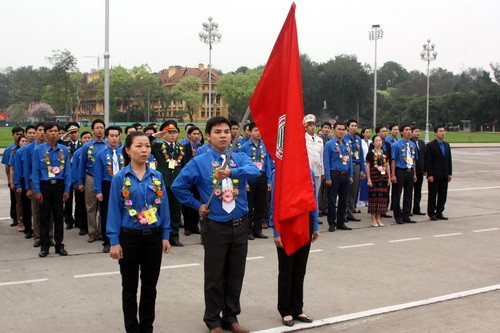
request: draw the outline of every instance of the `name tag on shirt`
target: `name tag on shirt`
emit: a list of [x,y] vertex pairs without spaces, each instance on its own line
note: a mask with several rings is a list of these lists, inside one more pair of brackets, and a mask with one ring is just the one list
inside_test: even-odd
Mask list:
[[168,168],[171,169],[175,169],[176,165],[176,161],[172,159],[168,160]]
[[148,224],[152,224],[157,222],[157,220],[156,213],[157,209],[153,207],[154,208],[147,209],[149,210],[144,211],[144,217],[148,220]]
[[51,178],[55,178],[56,177],[55,173],[50,170],[48,170],[48,177]]
[[156,162],[154,161],[150,162],[149,161],[149,165],[151,169],[156,170]]

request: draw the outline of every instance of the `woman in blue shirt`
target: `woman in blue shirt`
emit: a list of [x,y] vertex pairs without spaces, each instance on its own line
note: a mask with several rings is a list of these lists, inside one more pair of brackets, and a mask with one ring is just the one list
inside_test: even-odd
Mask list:
[[[125,142],[124,155],[127,166],[115,174],[111,184],[107,222],[107,235],[110,241],[110,256],[119,261],[122,278],[122,302],[126,332],[152,332],[155,315],[156,285],[159,277],[162,253],[168,253],[170,249],[169,237],[170,233],[170,215],[162,175],[149,167],[148,161],[151,150],[149,139],[144,133],[137,131],[128,135]],[[139,270],[141,281],[140,307],[138,320],[137,292],[139,276]]]

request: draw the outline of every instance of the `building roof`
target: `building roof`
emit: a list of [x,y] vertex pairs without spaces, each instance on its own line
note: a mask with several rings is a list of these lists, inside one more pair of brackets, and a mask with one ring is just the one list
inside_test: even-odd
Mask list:
[[[164,69],[157,73],[163,85],[174,85],[178,83],[182,79],[189,76],[197,77],[201,79],[204,83],[208,83],[208,78],[209,72],[207,67],[206,69],[202,63],[197,68],[189,67],[174,66],[170,66],[168,69]],[[211,71],[212,81],[214,82],[218,80],[221,76],[214,70]]]

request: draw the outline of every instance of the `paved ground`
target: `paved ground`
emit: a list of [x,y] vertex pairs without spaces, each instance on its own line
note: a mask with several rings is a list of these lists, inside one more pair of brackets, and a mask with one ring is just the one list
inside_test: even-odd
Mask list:
[[[419,223],[412,225],[395,225],[391,219],[387,228],[371,228],[364,207],[361,222],[349,222],[354,231],[326,232],[327,227],[323,223],[321,238],[312,246],[306,279],[305,311],[316,319],[313,324],[295,325],[294,330],[310,328],[315,332],[496,332],[500,326],[498,298],[500,294],[500,229],[498,216],[500,212],[500,149],[482,148],[458,148],[454,150],[454,178],[451,184],[446,212],[449,221],[430,222],[427,217],[416,217]],[[11,227],[8,218],[8,195],[4,174],[0,174],[0,217],[6,217],[0,223],[0,325],[2,332],[123,332],[123,321],[121,311],[120,277],[117,263],[101,252],[101,244],[89,244],[74,229],[66,232],[65,241],[69,257],[58,257],[52,251],[48,258],[38,259],[38,249],[32,248],[32,240],[26,240]],[[175,248],[164,259],[158,288],[156,332],[207,332],[201,319],[203,312],[203,252],[197,236],[181,237],[181,241],[188,245],[183,248]],[[243,290],[241,323],[253,331],[282,332],[287,331],[281,324],[276,308],[277,258],[273,243],[270,239],[250,241],[245,281]]]

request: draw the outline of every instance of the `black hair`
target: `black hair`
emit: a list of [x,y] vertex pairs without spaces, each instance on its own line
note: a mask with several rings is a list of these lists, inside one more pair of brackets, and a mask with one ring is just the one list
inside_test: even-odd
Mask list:
[[92,121],[91,125],[91,129],[93,130],[95,125],[99,123],[101,123],[104,127],[106,126],[104,121],[100,119],[94,119],[96,120]]
[[238,122],[234,120],[230,120],[231,126],[231,127],[234,126],[238,126],[239,129],[239,123]]
[[248,127],[248,128],[251,132],[255,127],[257,127],[256,123],[255,122],[251,122]]
[[246,123],[243,127],[244,131],[245,131],[249,128],[250,124],[251,123]]
[[133,123],[132,126],[137,129],[137,127],[141,127],[142,129],[142,124],[137,122],[135,123]]
[[92,133],[89,131],[83,131],[80,135],[80,137],[81,139],[84,135],[89,134],[90,134],[92,138]]
[[340,125],[344,125],[342,126],[346,127],[345,123],[338,121],[333,125],[334,130],[335,129]]
[[412,131],[417,130],[417,129],[420,130],[420,127],[418,126],[412,126]]
[[206,134],[210,134],[212,128],[216,125],[223,124],[227,124],[229,128],[231,127],[231,123],[230,122],[227,118],[221,116],[217,116],[209,119],[206,124],[205,132]]
[[153,130],[154,134],[155,132],[156,134],[157,130],[154,126],[155,125],[149,125],[143,128],[143,132],[146,133],[146,131],[151,130]]
[[59,126],[54,122],[49,122],[44,125],[44,132],[47,132],[48,130],[54,128],[52,127],[57,127],[59,131]]
[[125,129],[125,134],[128,135],[128,130],[132,128],[136,129],[135,128],[134,126],[126,126]]
[[20,126],[16,126],[12,128],[12,135],[16,134],[14,133],[22,132],[24,135],[24,129]]
[[[399,127],[400,132],[403,132],[403,131],[406,127],[410,127],[408,128],[412,129],[412,126],[408,124],[404,124]],[[402,137],[402,133],[401,134]]]
[[191,123],[187,123],[185,126],[185,130],[187,131],[188,126],[195,126],[195,124]]
[[201,134],[201,131],[198,127],[194,126],[193,126],[191,127],[187,130],[187,134],[191,134],[192,132],[196,130],[200,131]]
[[19,136],[16,140],[16,145],[19,146],[19,143],[22,138],[26,138],[27,140],[27,137],[23,134]]
[[363,134],[368,130],[370,130],[370,128],[363,128],[361,131],[361,135],[365,135]]
[[[125,143],[122,151],[123,153],[124,159],[124,163],[125,165],[129,165],[131,161],[131,159],[130,155],[126,152],[126,148],[131,148],[133,142],[135,137],[143,136],[147,138],[147,136],[144,132],[140,131],[135,131],[126,136]],[[149,142],[149,137],[148,140]]]
[[117,126],[110,126],[106,128],[104,134],[106,138],[109,134],[109,131],[112,130],[117,130],[119,134],[122,134],[122,130],[121,127]]
[[38,130],[39,127],[44,127],[45,125],[45,123],[43,122],[39,122],[41,123],[37,123],[35,126],[35,130]]
[[330,122],[326,121],[327,122],[323,122],[321,125],[321,129],[322,128],[325,126],[329,126],[331,130],[332,126],[332,124]]
[[399,126],[397,124],[393,123],[391,124],[390,124],[388,128],[390,132],[391,131],[392,131],[393,128]]
[[372,141],[373,142],[375,141],[373,140],[377,137],[380,137],[382,139],[380,135],[379,134],[375,134],[374,136],[373,134]]
[[26,125],[25,132],[26,133],[27,133],[29,129],[34,129],[36,132],[36,128],[35,125],[31,124],[27,126]]
[[379,125],[375,127],[375,133],[380,133],[380,132],[383,128],[387,128],[387,127],[383,125]]
[[446,127],[442,124],[439,124],[435,125],[433,129],[434,133],[437,133],[439,129],[440,128],[444,128]]
[[351,123],[355,123],[358,124],[357,120],[353,119],[349,119],[346,124],[346,127],[349,127]]

